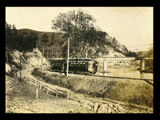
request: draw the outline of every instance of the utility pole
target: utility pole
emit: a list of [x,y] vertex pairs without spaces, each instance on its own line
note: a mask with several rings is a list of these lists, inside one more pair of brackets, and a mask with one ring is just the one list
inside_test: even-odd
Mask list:
[[22,70],[21,60],[21,56],[19,51],[20,63],[20,82],[22,78],[22,77],[21,68]]
[[68,48],[67,61],[67,75],[68,77],[69,65],[69,41],[70,37],[68,37]]
[[52,48],[52,61],[53,59],[53,46]]
[[44,56],[44,45],[43,47],[43,58]]
[[47,60],[48,58],[48,48],[47,50]]
[[43,54],[41,58],[41,78],[42,76],[43,63],[44,51],[44,45],[43,48]]

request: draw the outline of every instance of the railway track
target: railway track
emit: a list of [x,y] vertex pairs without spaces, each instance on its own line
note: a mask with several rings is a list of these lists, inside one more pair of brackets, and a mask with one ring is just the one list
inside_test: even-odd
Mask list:
[[92,76],[100,77],[111,78],[121,79],[134,80],[143,80],[147,82],[148,84],[153,85],[153,79],[147,79],[135,78],[121,77],[107,76],[93,75],[89,75]]
[[[153,85],[153,81],[155,80],[151,79],[147,79],[135,78],[123,77],[109,76],[98,75],[92,74],[76,73],[77,74],[70,72],[70,74],[80,75],[91,76],[99,77],[110,78],[120,79],[133,80],[142,80],[146,82],[151,85]],[[53,72],[55,72],[54,70]]]
[[113,78],[122,79],[126,79],[139,80],[144,80],[153,81],[153,79],[147,79],[135,78],[124,77],[120,77],[108,76],[95,75],[91,75],[93,76],[100,77]]
[[[153,85],[153,79],[146,79],[136,78],[122,77],[108,76],[99,75],[91,74],[75,74],[78,75],[93,76],[98,77],[111,78],[121,79],[132,80],[142,80],[146,82],[151,85]],[[73,73],[72,72],[72,74],[73,74]]]

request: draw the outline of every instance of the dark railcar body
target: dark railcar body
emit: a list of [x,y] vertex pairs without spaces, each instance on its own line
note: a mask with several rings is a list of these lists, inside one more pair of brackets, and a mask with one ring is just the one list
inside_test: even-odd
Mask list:
[[[98,62],[92,59],[69,59],[69,72],[80,73],[78,72],[83,73],[83,72],[86,73],[84,72],[91,73],[96,73],[97,71],[97,66]],[[64,64],[64,66],[67,66],[67,64],[66,60],[52,60],[51,63],[52,69],[56,71],[58,71],[62,70],[62,64]]]

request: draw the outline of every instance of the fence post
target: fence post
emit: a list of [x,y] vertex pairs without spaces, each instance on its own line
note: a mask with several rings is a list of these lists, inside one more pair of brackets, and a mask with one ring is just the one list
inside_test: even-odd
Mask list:
[[21,82],[22,77],[21,68],[22,70],[21,59],[21,55],[19,51],[20,64],[20,80]]
[[40,91],[41,89],[41,83],[40,85]]
[[36,87],[36,99],[38,99],[38,87]]

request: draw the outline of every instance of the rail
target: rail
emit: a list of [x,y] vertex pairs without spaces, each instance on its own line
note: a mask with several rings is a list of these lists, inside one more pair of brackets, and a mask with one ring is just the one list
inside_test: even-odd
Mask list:
[[[121,79],[134,80],[143,80],[147,82],[148,84],[153,85],[153,81],[155,80],[151,79],[148,79],[136,78],[122,77],[108,76],[99,75],[89,74],[84,74],[87,76],[93,76],[98,77],[111,78]],[[80,75],[82,75],[81,73]]]

